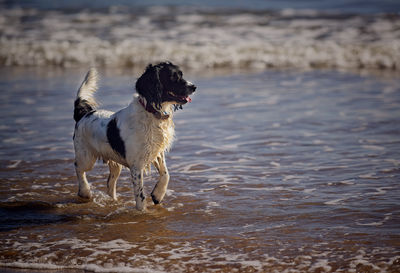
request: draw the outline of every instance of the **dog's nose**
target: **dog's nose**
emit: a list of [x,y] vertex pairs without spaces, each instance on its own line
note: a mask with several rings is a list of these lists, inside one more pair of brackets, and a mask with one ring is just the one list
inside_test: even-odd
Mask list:
[[187,85],[188,89],[192,92],[195,92],[196,88],[197,88],[192,82],[188,81],[187,80]]

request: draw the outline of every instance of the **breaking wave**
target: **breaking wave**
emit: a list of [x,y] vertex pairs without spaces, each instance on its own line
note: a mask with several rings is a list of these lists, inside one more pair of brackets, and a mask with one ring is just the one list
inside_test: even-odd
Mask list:
[[168,59],[188,68],[199,70],[211,68],[304,68],[330,68],[400,70],[400,16],[383,14],[367,15],[348,15],[308,10],[254,11],[218,11],[172,7],[151,7],[138,10],[114,7],[100,11],[81,10],[77,12],[57,10],[22,9],[18,8],[0,10],[0,66],[61,66],[66,67],[96,65],[111,67],[141,67],[150,62]]

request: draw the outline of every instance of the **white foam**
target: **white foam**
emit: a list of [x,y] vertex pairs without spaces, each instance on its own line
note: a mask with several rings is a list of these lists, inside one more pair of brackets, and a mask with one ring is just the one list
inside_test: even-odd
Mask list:
[[362,265],[370,267],[375,271],[378,272],[382,272],[382,268],[379,267],[369,261],[368,260],[368,259],[364,257],[365,253],[362,249],[358,252],[361,253],[355,257],[350,263],[350,268],[349,272],[359,272],[358,268],[359,268],[360,265]]
[[270,164],[271,165],[278,168],[282,165],[281,164],[277,162],[271,161]]
[[396,166],[399,166],[400,164],[400,160],[394,159],[385,159],[384,161],[391,163]]
[[376,188],[376,191],[374,192],[366,193],[366,195],[384,195],[388,192],[386,191],[392,189],[392,187],[382,187],[380,188]]
[[262,270],[262,263],[260,261],[256,260],[246,260],[241,262],[241,265],[248,267],[250,266],[259,271]]
[[24,269],[30,268],[28,269],[47,270],[58,270],[65,269],[65,267],[48,263],[37,263],[17,262],[12,262],[8,263],[0,262],[0,266],[3,267],[10,267]]
[[328,146],[324,146],[324,151],[327,152],[333,152],[334,150],[332,147]]
[[[200,266],[208,271],[217,266],[240,266],[239,271],[262,271],[267,267],[280,268],[282,272],[316,272],[330,272],[332,268],[330,263],[336,263],[338,258],[333,251],[319,251],[320,246],[329,246],[329,242],[322,242],[316,245],[316,249],[309,255],[301,255],[290,257],[279,254],[275,257],[265,254],[260,256],[257,249],[253,252],[227,251],[225,239],[220,240],[221,245],[210,247],[209,241],[198,241],[194,244],[189,241],[176,241],[165,244],[157,244],[150,249],[146,244],[136,250],[137,246],[120,239],[105,242],[95,239],[82,240],[75,238],[71,238],[43,245],[47,254],[43,254],[43,250],[33,245],[26,249],[26,260],[6,263],[0,261],[0,266],[36,269],[63,270],[71,269],[98,272],[183,272],[188,271],[195,266]],[[379,272],[384,271],[400,257],[394,256],[386,261],[380,260],[378,264],[370,260],[372,255],[388,252],[393,253],[393,249],[374,248],[367,251],[361,249],[354,258],[349,259],[345,268],[346,272],[355,272],[359,265],[364,265],[370,267]],[[79,262],[75,257],[63,265],[53,263],[51,258],[57,258],[58,254],[54,256],[52,251],[57,245],[93,253],[82,257]],[[122,248],[117,260],[106,259],[110,252],[115,251]],[[15,250],[21,250],[24,244],[16,244]],[[282,253],[286,250],[284,244],[277,251]],[[305,249],[299,247],[298,251],[302,253]],[[258,253],[258,258],[251,257]],[[127,252],[132,248],[134,252]],[[36,257],[39,252],[41,258]],[[253,226],[244,226],[245,229]],[[139,267],[135,261],[139,261]]]
[[346,180],[340,181],[340,184],[349,185],[354,185],[355,183],[353,179],[349,179],[351,180]]
[[15,168],[23,161],[21,160],[15,160],[11,162],[14,162],[6,166],[8,168]]
[[216,202],[209,202],[208,205],[210,207],[221,207],[219,206],[221,205]]
[[146,268],[133,268],[129,266],[121,266],[123,265],[116,266],[112,264],[107,264],[107,263],[102,266],[94,264],[81,265],[73,266],[62,266],[49,263],[34,263],[20,262],[4,263],[0,262],[0,267],[7,267],[25,269],[48,270],[62,270],[75,269],[88,271],[95,272],[105,273],[112,272],[120,272],[145,273],[149,272],[150,273],[165,273],[165,271],[160,271],[152,269]]
[[212,214],[215,208],[220,207],[220,204],[216,202],[210,201],[212,202],[208,202],[208,203],[204,209],[199,209],[199,211],[201,211],[207,214],[213,215]]
[[377,179],[376,174],[377,173],[366,173],[368,174],[359,175],[360,178],[367,179]]
[[9,138],[6,138],[1,141],[6,144],[10,144],[19,145],[26,144],[26,141],[23,139],[19,137],[13,137]]
[[312,188],[310,189],[304,189],[303,192],[307,194],[314,192],[316,189],[317,188]]
[[127,242],[121,239],[118,239],[114,240],[102,243],[96,248],[101,249],[103,249],[108,250],[112,252],[119,251],[123,251],[130,250],[130,249],[138,247],[138,246]]
[[384,224],[382,222],[378,222],[362,223],[356,222],[357,225],[364,226],[380,226]]
[[302,178],[301,176],[289,175],[285,175],[283,179],[284,182],[291,180],[300,181],[301,177]]
[[382,226],[384,223],[392,218],[391,215],[392,214],[386,214],[384,218],[380,221],[374,222],[364,222],[366,223],[362,222],[362,223],[360,222],[364,220],[363,219],[359,219],[356,223],[357,225],[364,226]]
[[252,188],[246,187],[240,188],[240,190],[249,191],[275,191],[290,190],[289,188],[285,188],[281,186],[275,186],[273,187],[266,187],[256,188]]
[[339,199],[333,199],[335,200],[328,201],[323,204],[328,205],[337,205],[341,203],[342,203],[342,201],[346,200],[342,198],[337,198]]
[[[216,14],[211,17],[200,12],[193,14],[181,14],[177,11],[163,7],[169,11],[168,15],[176,20],[166,28],[159,25],[159,12],[153,13],[151,9],[135,18],[126,13],[120,13],[116,10],[102,13],[79,12],[73,15],[66,14],[61,11],[43,11],[15,9],[0,11],[0,26],[3,34],[0,38],[0,58],[3,65],[37,66],[50,65],[67,66],[99,64],[112,67],[121,66],[142,67],[148,63],[160,60],[169,59],[189,68],[200,70],[215,67],[243,68],[292,67],[308,68],[313,67],[345,68],[400,69],[400,21],[381,15],[375,15],[373,20],[359,16],[350,16],[343,18],[326,17],[315,11],[306,14],[296,11],[277,13],[256,13]],[[21,18],[30,14],[34,14],[28,22]],[[278,100],[271,100],[270,104],[276,104]]]
[[385,147],[376,145],[362,145],[362,148],[376,151],[381,151],[385,150]]
[[308,271],[311,272],[331,272],[332,268],[329,264],[329,261],[326,259],[320,259],[311,266]]

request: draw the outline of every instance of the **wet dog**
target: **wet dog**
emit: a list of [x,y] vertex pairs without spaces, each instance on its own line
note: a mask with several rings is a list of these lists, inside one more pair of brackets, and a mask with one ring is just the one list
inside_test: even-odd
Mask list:
[[128,167],[131,175],[137,209],[141,211],[145,209],[145,197],[143,189],[143,180],[144,170],[150,168],[151,163],[157,170],[160,177],[151,194],[154,203],[158,204],[162,201],[165,195],[169,181],[169,175],[165,159],[165,154],[170,148],[174,138],[174,124],[172,120],[174,110],[191,101],[190,95],[195,92],[196,86],[183,78],[182,72],[179,67],[169,62],[163,62],[156,65],[148,65],[145,71],[136,82],[136,92],[132,102],[126,107],[115,113],[110,111],[97,109],[97,103],[93,96],[97,88],[98,75],[95,69],[90,69],[78,91],[74,111],[74,118],[76,122],[74,135],[75,161],[75,167],[79,185],[78,195],[83,198],[91,198],[91,191],[85,173],[92,169],[97,159],[101,159],[108,164],[110,172],[107,182],[108,194],[116,201],[116,183],[121,171],[122,166]]

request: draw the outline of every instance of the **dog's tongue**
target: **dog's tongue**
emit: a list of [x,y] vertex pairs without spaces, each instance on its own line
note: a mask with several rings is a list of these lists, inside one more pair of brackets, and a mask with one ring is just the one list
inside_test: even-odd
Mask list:
[[188,95],[185,99],[186,101],[190,103],[191,101],[192,103],[192,100]]

